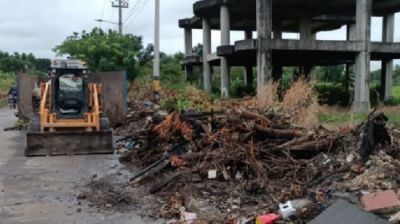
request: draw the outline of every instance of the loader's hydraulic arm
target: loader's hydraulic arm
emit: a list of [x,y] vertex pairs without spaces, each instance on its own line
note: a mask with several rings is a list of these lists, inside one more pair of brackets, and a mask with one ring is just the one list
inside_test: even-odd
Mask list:
[[83,128],[87,131],[100,131],[100,120],[102,108],[101,101],[101,85],[99,84],[89,83],[88,86],[89,91],[88,108],[88,112],[85,113],[83,118],[73,119],[58,118],[57,113],[51,111],[52,106],[51,87],[51,82],[41,84],[41,100],[39,112],[40,118],[40,132],[54,132],[58,129],[79,128]]

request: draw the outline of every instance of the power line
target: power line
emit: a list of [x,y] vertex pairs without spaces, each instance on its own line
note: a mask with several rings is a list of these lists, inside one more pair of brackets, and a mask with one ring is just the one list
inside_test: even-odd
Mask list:
[[106,7],[107,0],[104,0],[103,3],[103,5],[101,13],[101,17],[99,18],[103,18],[105,10],[105,5]]
[[136,0],[135,3],[131,9],[128,13],[124,20],[124,22],[128,21],[131,17],[132,15],[136,13],[139,8],[139,6],[140,0]]
[[[104,0],[103,7],[102,8],[101,17],[100,18],[102,19],[104,15],[106,3],[107,3],[107,0]],[[102,28],[102,23],[100,23],[100,28]]]
[[[111,10],[110,9],[109,14],[107,21],[113,21],[114,11],[116,10]],[[108,2],[111,4],[112,4],[112,0],[107,0],[109,1],[105,0]],[[110,25],[109,24],[108,29],[110,29]],[[103,18],[99,18],[102,20],[103,20]]]
[[109,20],[112,20],[114,15],[114,10],[111,10],[110,16]]
[[132,16],[132,17],[129,21],[125,22],[125,26],[127,26],[133,22],[141,13],[149,1],[147,0],[143,0],[142,3],[141,7],[140,8],[134,16]]

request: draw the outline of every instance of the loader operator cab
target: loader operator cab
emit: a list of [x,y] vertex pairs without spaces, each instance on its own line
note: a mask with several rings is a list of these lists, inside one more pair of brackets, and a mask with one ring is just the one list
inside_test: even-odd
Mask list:
[[72,64],[68,61],[70,63],[60,64],[52,64],[52,69],[50,73],[50,79],[54,88],[52,88],[52,101],[54,102],[52,105],[51,112],[57,113],[57,117],[64,119],[78,119],[83,118],[85,113],[88,112],[88,105],[87,101],[88,97],[88,91],[87,87],[88,71],[85,67],[78,64]]

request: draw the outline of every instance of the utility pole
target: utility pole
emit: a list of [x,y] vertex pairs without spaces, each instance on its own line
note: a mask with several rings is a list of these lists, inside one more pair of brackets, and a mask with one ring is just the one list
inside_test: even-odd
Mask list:
[[123,19],[122,13],[122,9],[124,8],[128,8],[129,6],[129,4],[127,0],[114,0],[112,3],[112,7],[114,8],[118,8],[119,14],[119,19],[118,23],[119,29],[119,33],[122,34],[123,32],[123,23],[122,19]]
[[154,103],[159,103],[160,101],[160,92],[159,94],[160,88],[160,0],[155,0],[155,18],[154,39],[154,55],[153,76],[153,97]]

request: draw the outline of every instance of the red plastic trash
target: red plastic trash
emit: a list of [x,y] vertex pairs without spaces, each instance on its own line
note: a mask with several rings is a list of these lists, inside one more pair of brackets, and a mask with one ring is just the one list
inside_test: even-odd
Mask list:
[[268,214],[266,215],[258,216],[256,220],[256,224],[273,224],[280,219],[280,216],[275,214]]

